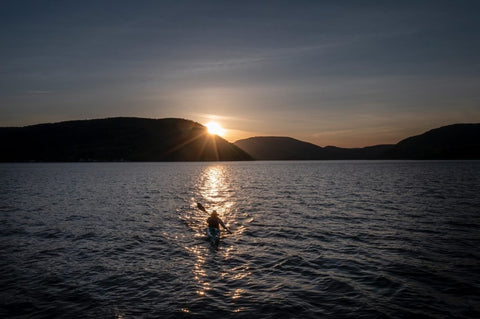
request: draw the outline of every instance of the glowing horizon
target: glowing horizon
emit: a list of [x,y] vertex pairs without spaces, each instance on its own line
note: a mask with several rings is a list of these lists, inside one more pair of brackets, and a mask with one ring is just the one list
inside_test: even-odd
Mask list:
[[0,32],[2,36],[0,87],[0,126],[22,126],[41,123],[124,116],[154,118],[186,118],[199,123],[218,122],[228,130],[218,135],[230,141],[257,136],[288,136],[321,146],[360,147],[378,144],[394,144],[406,137],[449,124],[480,122],[480,55],[478,17],[480,1],[464,1],[451,5],[440,1],[401,2],[363,2],[313,1],[305,3],[283,2],[273,5],[263,2],[248,3],[226,1],[202,2],[181,0],[172,2],[116,3],[114,16],[111,4],[102,1],[86,4],[78,2],[67,6],[57,0],[50,5],[10,1],[3,7]]

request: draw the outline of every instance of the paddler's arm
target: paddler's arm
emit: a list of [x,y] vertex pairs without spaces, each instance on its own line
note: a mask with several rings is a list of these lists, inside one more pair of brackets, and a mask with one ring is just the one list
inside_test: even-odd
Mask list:
[[219,222],[221,226],[231,234],[232,233],[225,225],[221,219],[219,219]]

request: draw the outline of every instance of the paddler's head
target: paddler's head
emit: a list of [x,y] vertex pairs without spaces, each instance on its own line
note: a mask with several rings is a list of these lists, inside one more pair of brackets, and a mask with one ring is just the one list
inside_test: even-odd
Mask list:
[[211,214],[212,217],[218,217],[217,211],[215,209]]

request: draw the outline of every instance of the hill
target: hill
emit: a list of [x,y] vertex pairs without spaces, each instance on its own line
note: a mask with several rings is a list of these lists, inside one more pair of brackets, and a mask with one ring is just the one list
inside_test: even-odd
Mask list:
[[0,139],[2,143],[2,151],[0,157],[0,161],[6,162],[23,161],[131,161],[210,161],[251,160],[250,156],[236,146],[217,136],[209,135],[205,127],[192,121],[181,119],[109,118],[102,119],[62,122],[58,123],[33,125],[34,126],[0,128]]
[[455,124],[431,130],[423,134],[407,138],[401,141],[385,154],[387,158],[410,159],[480,159],[480,124]]
[[316,145],[287,137],[254,137],[237,141],[234,144],[241,148],[249,154],[255,159],[260,160],[276,160],[280,159],[285,160],[322,159],[324,156],[324,149]]
[[257,160],[331,160],[354,159],[376,159],[387,151],[391,149],[394,145],[381,145],[362,148],[341,148],[333,146],[322,147],[306,142],[287,137],[253,137],[237,141],[234,144],[241,148]]
[[379,145],[360,148],[343,148],[332,146],[322,147],[287,137],[256,137],[240,140],[234,143],[252,156],[255,160],[332,160],[355,159],[480,159],[480,124],[455,124],[431,130],[423,134],[405,139],[394,145]]

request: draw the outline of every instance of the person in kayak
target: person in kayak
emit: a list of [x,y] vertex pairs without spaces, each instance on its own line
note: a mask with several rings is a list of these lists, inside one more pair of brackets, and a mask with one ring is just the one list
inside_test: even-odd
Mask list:
[[231,233],[229,229],[227,228],[223,222],[218,216],[217,212],[214,210],[211,214],[207,221],[208,226],[207,230],[207,234],[210,239],[212,244],[216,247],[218,247],[220,236],[220,229],[219,227],[220,225],[230,233]]
[[219,232],[220,228],[219,227],[220,225],[231,234],[231,231],[227,228],[223,222],[219,217],[215,209],[211,214],[209,218],[207,220],[208,228],[214,228],[218,230]]

